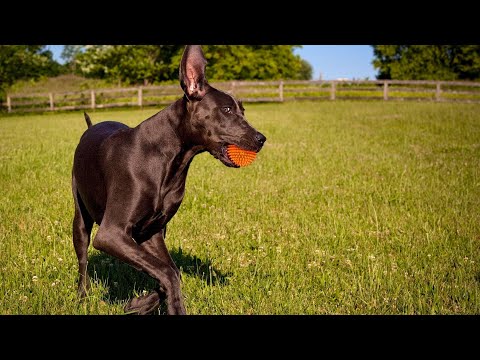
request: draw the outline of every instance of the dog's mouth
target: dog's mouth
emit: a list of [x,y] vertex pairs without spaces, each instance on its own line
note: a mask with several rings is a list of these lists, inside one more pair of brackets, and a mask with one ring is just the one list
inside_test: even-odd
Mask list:
[[230,158],[228,154],[227,149],[229,144],[225,144],[220,147],[218,159],[225,165],[229,167],[239,168],[240,166],[234,163]]
[[[225,165],[229,167],[238,168],[241,166],[237,164],[230,158],[230,157],[228,153],[228,146],[234,144],[222,144],[218,150],[214,153],[212,153],[213,156],[218,159]],[[258,151],[257,149],[251,149],[242,145],[243,146],[235,145],[244,150],[259,152]]]

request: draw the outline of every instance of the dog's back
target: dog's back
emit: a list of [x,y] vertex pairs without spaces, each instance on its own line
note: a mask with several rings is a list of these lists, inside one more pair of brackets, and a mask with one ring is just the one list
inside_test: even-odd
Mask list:
[[121,131],[125,131],[130,129],[127,125],[113,121],[104,121],[93,125],[89,116],[85,114],[88,129],[82,135],[76,149],[74,156],[72,175],[74,179],[76,192],[88,212],[95,222],[100,224],[103,217],[106,203],[106,196],[102,157],[104,154],[102,147],[109,138]]

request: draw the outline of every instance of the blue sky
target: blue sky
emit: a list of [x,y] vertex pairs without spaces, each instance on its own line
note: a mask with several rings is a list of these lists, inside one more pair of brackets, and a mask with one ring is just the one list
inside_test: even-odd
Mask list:
[[[294,51],[313,66],[313,79],[316,80],[321,77],[325,80],[333,80],[338,78],[359,79],[363,79],[367,78],[371,80],[375,79],[376,71],[371,63],[373,59],[373,48],[369,45],[305,45],[300,49]],[[56,60],[61,62],[60,55],[64,45],[49,45],[50,50],[52,51]]]
[[303,45],[302,49],[298,49],[294,52],[310,63],[314,70],[312,79],[317,80],[321,74],[323,80],[333,80],[338,78],[359,79],[365,79],[374,80],[377,72],[372,65],[373,55],[373,48],[369,45]]

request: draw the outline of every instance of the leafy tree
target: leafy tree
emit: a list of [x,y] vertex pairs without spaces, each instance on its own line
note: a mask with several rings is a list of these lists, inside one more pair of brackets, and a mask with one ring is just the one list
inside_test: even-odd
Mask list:
[[62,66],[53,60],[53,55],[51,51],[47,49],[45,45],[0,45],[0,93],[4,93],[6,89],[16,81],[23,79],[36,79],[43,76],[54,76],[62,73]]
[[303,80],[311,80],[313,76],[313,68],[311,64],[307,61],[303,59],[301,59],[301,67],[298,73],[298,78],[296,79]]
[[214,80],[240,80],[244,79],[253,80],[284,79],[310,79],[312,74],[308,72],[307,62],[298,56],[292,53],[296,46],[286,45],[206,45],[204,49],[205,56],[208,62],[207,73],[207,78]]
[[480,79],[480,45],[377,45],[373,46],[375,58],[373,62],[374,67],[379,70],[377,77],[379,79],[420,80],[476,80]]
[[78,67],[81,73],[90,77],[103,78],[125,83],[130,84],[142,83],[146,84],[171,79],[178,76],[178,64],[173,68],[171,62],[172,56],[178,53],[180,46],[170,45],[87,45],[84,52],[77,53],[75,57],[75,63]]
[[451,46],[452,60],[452,66],[454,70],[458,74],[458,79],[475,80],[480,80],[480,45],[465,45],[461,46]]
[[75,73],[77,72],[77,68],[75,60],[77,56],[83,52],[85,47],[84,45],[64,45],[64,47],[60,56],[65,62],[65,66],[72,72]]
[[[184,47],[180,45],[94,45],[86,46],[84,52],[78,51],[74,57],[76,65],[82,74],[87,76],[108,79],[129,84],[142,83],[146,84],[168,80],[178,80],[178,66]],[[293,53],[295,46],[287,45],[235,45],[204,45],[203,50],[208,62],[207,79],[214,80],[255,79],[261,80],[268,79],[310,79],[312,75],[312,68],[310,64]]]

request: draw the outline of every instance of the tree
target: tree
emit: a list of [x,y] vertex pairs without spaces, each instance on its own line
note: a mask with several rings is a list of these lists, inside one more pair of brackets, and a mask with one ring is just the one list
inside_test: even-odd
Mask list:
[[313,76],[313,68],[311,64],[307,61],[303,59],[301,59],[301,67],[298,73],[298,78],[296,79],[303,80],[311,80]]
[[455,72],[459,74],[458,79],[463,80],[480,80],[480,45],[465,45],[461,46],[451,46],[452,58],[452,66]]
[[64,45],[64,47],[60,56],[65,62],[65,66],[70,69],[70,71],[74,73],[77,72],[77,69],[75,60],[79,54],[80,54],[84,51],[85,47],[84,45]]
[[288,45],[206,45],[204,49],[205,56],[208,62],[207,74],[207,78],[214,80],[258,80],[281,79],[311,79],[312,71],[308,72],[307,62],[292,52],[296,46]]
[[379,79],[418,80],[480,80],[480,45],[375,45],[373,65],[379,71],[377,77]]
[[167,80],[178,77],[178,64],[173,68],[171,61],[172,57],[178,53],[180,46],[172,45],[87,45],[84,52],[77,53],[75,57],[75,64],[83,75],[91,77],[102,78],[129,84],[135,84],[142,83],[147,84],[160,81]]
[[[142,83],[146,84],[168,80],[178,80],[178,67],[183,50],[183,46],[179,45],[94,45],[85,47],[85,51],[75,53],[74,62],[81,73],[86,76],[108,79],[129,84]],[[271,79],[310,79],[312,75],[312,68],[310,64],[293,53],[295,46],[287,45],[204,45],[203,50],[208,63],[206,76],[210,80],[225,80],[256,79],[260,80]]]
[[18,80],[25,79],[37,79],[43,76],[54,76],[62,73],[62,66],[53,60],[53,55],[51,51],[47,49],[45,45],[0,45],[0,92],[4,92],[8,87]]

